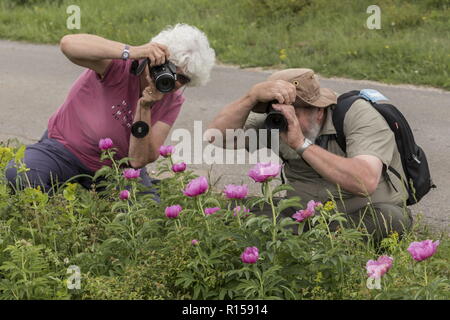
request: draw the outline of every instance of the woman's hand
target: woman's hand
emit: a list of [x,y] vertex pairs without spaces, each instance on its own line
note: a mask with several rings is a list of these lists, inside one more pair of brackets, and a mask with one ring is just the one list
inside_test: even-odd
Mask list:
[[158,90],[157,90],[153,80],[150,78],[148,74],[147,73],[146,78],[148,82],[148,86],[142,91],[142,96],[139,100],[139,105],[144,108],[151,108],[156,102],[160,100],[164,97],[164,93],[162,93]]
[[144,45],[130,48],[130,54],[132,59],[139,59],[150,58],[150,67],[161,65],[165,63],[170,57],[170,53],[167,46],[155,42],[151,42]]

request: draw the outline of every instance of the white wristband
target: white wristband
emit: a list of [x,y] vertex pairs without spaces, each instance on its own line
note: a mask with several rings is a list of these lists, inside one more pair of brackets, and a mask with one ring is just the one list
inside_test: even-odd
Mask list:
[[313,143],[308,139],[306,137],[304,140],[304,143],[296,149],[297,155],[298,153],[301,157],[303,153],[309,146],[313,145]]

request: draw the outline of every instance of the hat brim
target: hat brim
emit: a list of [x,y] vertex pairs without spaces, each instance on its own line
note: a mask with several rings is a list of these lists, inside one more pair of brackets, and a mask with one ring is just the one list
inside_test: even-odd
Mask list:
[[[313,106],[322,108],[327,107],[334,104],[337,104],[337,95],[331,90],[327,88],[320,88],[320,95],[318,99],[312,102],[307,102],[297,95],[297,99],[298,98],[303,102],[308,105],[312,105]],[[263,113],[267,112],[268,104],[268,102],[259,102],[253,107],[252,111],[258,113]]]
[[[320,88],[320,95],[318,99],[314,101],[310,102],[306,102],[310,105],[317,107],[323,108],[337,103],[337,97],[335,93],[331,90],[327,88]],[[304,100],[299,97],[303,102]]]

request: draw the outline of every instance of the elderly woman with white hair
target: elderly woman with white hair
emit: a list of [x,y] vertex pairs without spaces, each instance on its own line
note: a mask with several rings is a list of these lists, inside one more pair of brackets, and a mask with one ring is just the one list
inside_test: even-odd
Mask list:
[[[87,68],[73,84],[64,102],[48,121],[48,128],[39,142],[26,147],[24,161],[28,168],[27,179],[17,179],[17,170],[12,162],[5,175],[14,187],[24,187],[16,181],[28,181],[32,187],[39,185],[48,192],[55,183],[60,183],[80,174],[91,175],[104,165],[112,165],[111,162],[101,161],[99,143],[101,139],[109,138],[117,149],[116,158],[131,157],[130,166],[136,169],[144,167],[158,158],[160,147],[164,142],[179,113],[184,100],[180,87],[204,85],[209,79],[210,73],[215,61],[215,54],[204,33],[194,27],[184,24],[178,24],[162,31],[149,42],[140,46],[133,46],[88,34],[65,35],[60,42],[60,49],[68,59],[77,65]],[[163,65],[167,61],[171,61],[176,68],[176,81],[173,89],[168,92],[160,92],[155,86],[155,82],[150,71],[153,67]],[[140,176],[144,185],[151,186],[152,182],[145,170],[141,170]],[[132,72],[138,62],[142,65],[146,61],[150,61],[141,73]],[[144,130],[140,126],[140,134],[136,134],[132,129],[136,122],[144,126]],[[92,182],[81,178],[78,182],[87,188]]]

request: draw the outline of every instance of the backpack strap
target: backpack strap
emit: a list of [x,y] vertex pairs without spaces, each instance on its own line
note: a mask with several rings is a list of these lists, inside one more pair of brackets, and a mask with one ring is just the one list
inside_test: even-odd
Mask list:
[[353,103],[357,100],[363,98],[359,94],[359,90],[354,90],[343,94],[339,96],[337,100],[337,104],[334,108],[332,118],[333,124],[336,130],[336,141],[344,153],[346,153],[346,140],[343,129],[345,116],[347,112]]
[[[346,139],[343,128],[345,116],[348,111],[354,102],[359,99],[365,99],[358,95],[360,91],[356,90],[352,90],[339,96],[337,100],[337,104],[333,112],[332,118],[333,124],[336,130],[336,134],[335,138],[342,151],[346,154]],[[388,168],[395,176],[402,180],[401,175],[395,169],[390,166],[388,167],[384,164],[383,165],[382,173],[386,180],[393,188],[397,192],[399,192],[391,180],[387,172]]]

